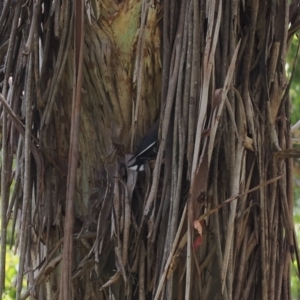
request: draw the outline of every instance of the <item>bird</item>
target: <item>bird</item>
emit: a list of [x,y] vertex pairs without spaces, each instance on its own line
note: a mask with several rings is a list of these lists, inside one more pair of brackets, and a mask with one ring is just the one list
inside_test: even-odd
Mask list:
[[[130,159],[127,164],[127,167],[132,170],[139,171],[144,171],[144,165],[147,160],[152,159],[156,157],[155,149],[157,144],[158,139],[159,121],[158,119],[149,130],[142,140],[139,146],[134,154]],[[133,162],[130,164],[128,163]]]

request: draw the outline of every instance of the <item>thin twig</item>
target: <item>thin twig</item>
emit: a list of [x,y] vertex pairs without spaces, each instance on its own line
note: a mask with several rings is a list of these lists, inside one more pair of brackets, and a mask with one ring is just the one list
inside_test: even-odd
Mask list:
[[75,3],[74,36],[74,47],[75,51],[74,56],[74,64],[75,68],[74,73],[74,86],[72,110],[70,142],[68,172],[67,183],[66,206],[66,214],[64,228],[64,233],[63,264],[61,279],[61,286],[60,299],[72,299],[71,285],[73,248],[73,238],[72,240],[74,221],[74,206],[75,192],[77,180],[77,168],[79,152],[80,112],[81,114],[81,92],[83,79],[82,75],[83,55],[84,29],[84,4],[82,0],[77,0]]
[[[9,193],[9,176],[8,172],[9,168],[8,163],[8,131],[7,124],[8,120],[6,112],[3,113],[2,128],[2,158],[1,181],[1,247],[0,270],[0,295],[2,295],[5,287],[5,274],[6,252],[6,238],[7,234],[6,229],[6,213],[8,205]],[[9,40],[8,53],[5,66],[5,74],[3,90],[2,91],[4,98],[7,96],[8,88],[8,81],[10,74],[13,62],[13,55],[17,31],[19,16],[21,9],[21,2],[18,2],[15,8],[15,12],[12,25],[11,32]],[[2,23],[4,19],[3,15],[2,15],[1,21]]]
[[21,298],[21,292],[23,285],[23,278],[25,267],[25,258],[27,251],[27,242],[29,231],[28,232],[29,216],[28,211],[30,203],[32,189],[31,182],[31,154],[30,149],[31,139],[32,117],[32,99],[33,69],[33,53],[31,52],[29,56],[29,63],[27,67],[27,74],[25,98],[26,100],[26,114],[25,139],[24,154],[25,158],[24,179],[24,188],[22,208],[22,218],[20,234],[20,254],[19,271],[17,277],[17,293],[16,298],[19,299]]

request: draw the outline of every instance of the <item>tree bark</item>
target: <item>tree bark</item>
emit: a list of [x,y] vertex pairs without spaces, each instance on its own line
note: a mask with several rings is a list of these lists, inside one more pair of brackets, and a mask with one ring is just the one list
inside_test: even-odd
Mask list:
[[[128,299],[267,299],[292,299],[290,287],[290,261],[295,260],[299,270],[299,257],[293,222],[292,150],[290,120],[289,80],[285,72],[285,61],[291,38],[300,26],[297,1],[198,1],[194,0],[130,1],[49,1],[37,0],[24,3],[6,1],[1,9],[0,28],[0,70],[2,114],[2,237],[6,237],[6,228],[10,218],[20,257],[17,299],[59,299]],[[146,163],[144,173],[129,170],[126,163],[150,127],[160,119],[158,151],[156,159]],[[5,244],[1,243],[0,288],[3,292]],[[23,278],[26,274],[28,285],[21,293]],[[84,5],[84,23],[80,16],[80,5]]]

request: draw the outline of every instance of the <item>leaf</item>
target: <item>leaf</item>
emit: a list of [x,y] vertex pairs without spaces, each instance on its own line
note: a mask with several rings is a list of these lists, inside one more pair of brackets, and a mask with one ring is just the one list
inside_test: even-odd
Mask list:
[[198,236],[195,240],[193,244],[193,248],[196,249],[202,245],[202,236]]
[[203,227],[201,223],[202,222],[198,220],[194,220],[193,224],[194,228],[195,229],[196,229],[199,235],[200,236],[197,236],[193,244],[194,249],[196,249],[200,246],[202,245],[202,241],[203,241],[202,237]]
[[120,279],[121,275],[121,274],[118,270],[105,284],[101,286],[100,290],[102,290],[107,287],[115,283]]

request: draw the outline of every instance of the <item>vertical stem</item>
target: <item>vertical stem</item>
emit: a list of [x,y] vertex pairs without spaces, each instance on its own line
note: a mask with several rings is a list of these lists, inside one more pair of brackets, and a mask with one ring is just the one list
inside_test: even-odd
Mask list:
[[21,294],[25,264],[25,259],[27,244],[29,216],[28,211],[29,202],[31,198],[31,191],[32,187],[30,183],[30,178],[31,154],[30,147],[31,141],[32,107],[32,89],[33,67],[33,54],[34,53],[30,52],[29,57],[29,63],[27,69],[27,75],[25,96],[26,106],[26,114],[25,137],[25,141],[24,150],[25,156],[24,187],[23,199],[22,208],[22,217],[20,237],[20,256],[19,269],[17,279],[17,293],[16,298],[21,300]]
[[2,295],[5,287],[5,280],[6,246],[6,237],[7,233],[6,228],[6,212],[8,204],[8,200],[7,177],[7,149],[8,145],[7,130],[7,114],[5,110],[3,110],[2,136],[2,159],[1,182],[1,237],[1,250],[0,273],[0,295]]
[[[0,295],[2,295],[5,287],[5,283],[6,243],[6,237],[7,233],[6,228],[6,213],[8,205],[9,194],[7,169],[8,167],[8,138],[7,117],[7,113],[3,109],[2,130],[2,158],[1,181],[1,246],[0,269]],[[15,9],[14,18],[11,31],[9,42],[8,50],[8,54],[5,66],[5,74],[3,90],[2,91],[4,99],[7,95],[8,88],[7,90],[8,81],[10,74],[11,67],[13,62],[12,56],[14,51],[15,41],[21,5],[19,1]],[[3,21],[1,17],[1,22]]]
[[64,230],[63,265],[61,279],[61,288],[60,299],[72,299],[71,286],[73,251],[73,238],[74,216],[74,204],[75,190],[77,179],[77,170],[79,150],[80,115],[81,101],[82,77],[83,52],[84,32],[84,2],[81,0],[77,0],[75,3],[74,28],[74,85],[72,111],[72,120],[70,138],[69,163],[68,166],[67,191],[66,198],[66,214]]

